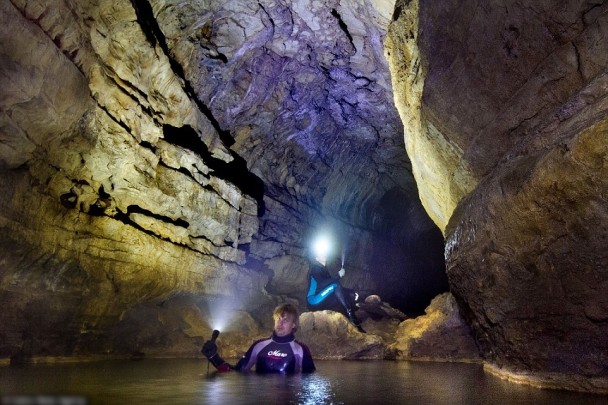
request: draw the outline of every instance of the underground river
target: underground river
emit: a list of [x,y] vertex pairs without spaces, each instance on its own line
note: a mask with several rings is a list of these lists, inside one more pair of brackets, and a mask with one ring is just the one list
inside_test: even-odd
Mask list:
[[206,360],[194,359],[147,359],[136,361],[104,361],[81,363],[39,364],[14,367],[0,366],[0,390],[3,404],[146,404],[392,404],[608,404],[608,396],[542,389],[511,383],[485,373],[480,364],[371,361],[316,361],[317,372],[306,375],[288,376],[229,373],[218,374],[212,367],[208,370]]

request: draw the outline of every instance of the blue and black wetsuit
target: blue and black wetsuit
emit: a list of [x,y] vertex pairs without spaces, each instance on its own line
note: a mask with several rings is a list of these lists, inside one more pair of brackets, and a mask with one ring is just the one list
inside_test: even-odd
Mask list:
[[297,341],[293,333],[283,337],[278,337],[274,332],[270,338],[255,341],[233,369],[240,371],[249,371],[254,365],[256,373],[277,373],[288,374],[301,372],[306,373],[315,371],[315,366],[310,351],[306,345]]
[[310,267],[309,282],[309,286],[307,294],[307,301],[308,307],[312,310],[320,310],[325,309],[343,312],[358,329],[361,332],[365,332],[354,312],[355,304],[353,297],[354,293],[352,290],[342,287],[337,277],[332,277],[325,266],[315,260]]
[[[310,266],[309,285],[307,296],[308,307],[314,310],[323,309],[329,309],[339,311],[344,310],[348,311],[352,308],[345,295],[345,288],[340,285],[338,277],[332,277],[325,266],[315,260]],[[350,292],[346,291],[347,295]]]

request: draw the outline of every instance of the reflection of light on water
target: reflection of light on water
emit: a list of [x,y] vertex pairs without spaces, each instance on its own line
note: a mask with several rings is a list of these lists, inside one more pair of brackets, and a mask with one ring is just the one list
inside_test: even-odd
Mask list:
[[340,404],[343,402],[334,402],[334,394],[329,379],[318,374],[304,376],[301,381],[302,383],[300,391],[297,394],[298,404],[304,405],[331,404]]
[[301,375],[262,374],[233,372],[217,374],[202,380],[199,402],[210,405],[267,403],[280,404],[316,405],[332,404],[343,405],[344,401],[337,401],[331,385],[330,379],[317,373]]

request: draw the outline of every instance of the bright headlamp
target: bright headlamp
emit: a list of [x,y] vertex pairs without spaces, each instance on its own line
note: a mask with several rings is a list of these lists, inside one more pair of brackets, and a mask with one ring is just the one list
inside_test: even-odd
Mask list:
[[322,235],[316,238],[313,243],[312,248],[313,252],[315,256],[322,259],[326,259],[331,251],[331,242],[328,236]]

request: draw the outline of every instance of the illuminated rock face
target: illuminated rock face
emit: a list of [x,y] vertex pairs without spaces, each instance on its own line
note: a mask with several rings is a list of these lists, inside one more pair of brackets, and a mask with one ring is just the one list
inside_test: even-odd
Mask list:
[[[467,320],[471,323],[487,360],[507,373],[529,373],[555,386],[595,390],[608,388],[608,349],[608,199],[608,130],[606,92],[607,55],[603,35],[608,22],[606,5],[566,1],[557,6],[548,1],[524,7],[519,2],[434,2],[398,1],[389,32],[386,51],[393,75],[397,106],[406,126],[406,143],[424,206],[446,235],[446,260],[451,289]],[[587,385],[572,375],[599,379]]]
[[395,352],[397,359],[432,360],[476,362],[480,361],[479,350],[472,336],[470,329],[460,314],[458,306],[453,296],[449,292],[436,296],[425,311],[425,315],[401,322],[395,334],[396,338],[389,348]]
[[[442,236],[421,207],[403,144],[403,127],[392,101],[390,77],[383,53],[383,40],[392,9],[392,2],[331,1],[327,2],[225,1],[5,1],[0,2],[0,89],[0,160],[2,193],[0,199],[0,304],[7,309],[0,314],[0,357],[26,358],[33,355],[143,354],[199,355],[199,347],[222,316],[215,313],[220,306],[235,317],[229,327],[246,338],[256,334],[276,304],[289,299],[305,308],[308,239],[322,226],[332,230],[344,249],[347,272],[344,283],[409,310],[420,311],[435,294],[446,289]],[[339,266],[339,248],[331,265]]]

